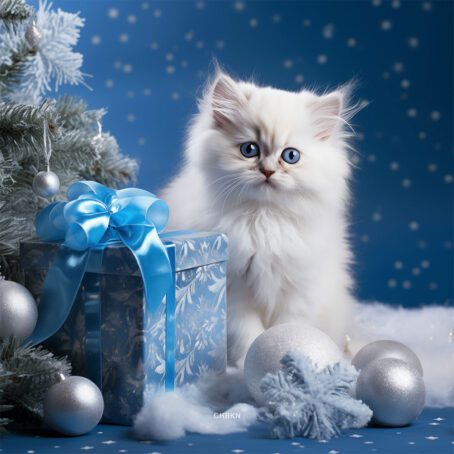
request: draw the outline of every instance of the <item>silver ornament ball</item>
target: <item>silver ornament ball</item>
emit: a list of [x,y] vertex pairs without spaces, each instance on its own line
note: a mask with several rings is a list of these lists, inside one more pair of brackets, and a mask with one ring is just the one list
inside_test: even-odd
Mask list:
[[316,366],[321,369],[342,359],[342,353],[332,339],[320,330],[305,323],[300,323],[287,323],[274,326],[270,328],[256,338],[249,349],[245,358],[244,371],[245,382],[253,398],[259,403],[264,403],[264,398],[260,388],[261,379],[268,373],[276,373],[281,367],[280,361],[285,354],[292,352],[302,353],[309,357]]
[[103,397],[100,390],[93,382],[86,378],[78,376],[70,376],[50,387],[45,396],[44,401],[44,421],[53,429],[62,434],[73,436],[85,434],[92,430],[99,422],[102,416],[104,409],[104,404]]
[[41,38],[41,33],[35,22],[32,22],[28,27],[25,33],[25,36],[26,40],[30,47],[32,51],[36,52],[38,48]]
[[6,338],[14,336],[20,339],[24,339],[31,335],[36,325],[38,316],[37,305],[32,295],[25,287],[15,282],[6,280],[0,280],[0,338]]
[[379,425],[391,427],[399,427],[408,425],[420,415],[424,407],[425,401],[425,387],[423,379],[418,369],[412,365],[402,360],[393,358],[382,358],[370,362],[360,372],[356,386],[356,398],[363,401],[373,412],[372,422]]
[[423,374],[423,367],[417,355],[409,348],[400,342],[389,340],[380,340],[368,344],[358,351],[352,361],[352,365],[359,371],[365,367],[370,362],[376,359],[387,358],[391,358],[400,359],[410,364],[416,368],[422,376]]
[[36,194],[42,197],[48,198],[55,195],[59,190],[60,186],[60,182],[58,176],[54,172],[50,171],[41,171],[34,177],[33,182],[33,189]]

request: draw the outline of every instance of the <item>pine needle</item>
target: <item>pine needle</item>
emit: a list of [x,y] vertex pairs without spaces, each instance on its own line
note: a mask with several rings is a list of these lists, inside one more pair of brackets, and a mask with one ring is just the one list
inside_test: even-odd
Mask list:
[[9,411],[9,419],[15,415],[11,410],[25,411],[37,418],[42,418],[42,404],[46,391],[59,380],[59,374],[70,375],[71,367],[66,358],[58,358],[41,346],[21,345],[19,340],[11,338],[0,341],[0,409]]
[[9,21],[22,21],[29,18],[33,12],[33,8],[26,3],[25,0],[1,0],[0,5],[0,20]]

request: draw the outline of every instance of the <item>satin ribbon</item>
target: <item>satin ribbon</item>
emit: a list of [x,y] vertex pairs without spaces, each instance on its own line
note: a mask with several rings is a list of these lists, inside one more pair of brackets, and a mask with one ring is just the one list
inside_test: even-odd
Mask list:
[[175,266],[158,234],[166,227],[169,212],[167,204],[149,192],[140,189],[132,188],[113,190],[93,181],[80,181],[72,184],[67,191],[68,201],[55,202],[43,209],[38,215],[35,222],[37,236],[46,241],[63,242],[48,272],[42,289],[40,303],[38,307],[38,321],[34,331],[27,341],[38,344],[55,334],[62,326],[68,317],[78,292],[90,258],[111,243],[120,241],[130,249],[136,259],[143,279],[147,310],[153,314],[159,307],[167,293],[166,326],[169,330],[166,337],[166,375],[166,389],[173,388],[174,361],[174,316],[171,312],[175,310],[173,273]]

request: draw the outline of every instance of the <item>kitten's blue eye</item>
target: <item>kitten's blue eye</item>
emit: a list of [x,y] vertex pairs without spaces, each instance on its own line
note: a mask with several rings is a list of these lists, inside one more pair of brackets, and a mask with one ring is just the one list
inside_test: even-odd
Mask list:
[[260,151],[259,147],[256,143],[252,142],[246,142],[242,144],[241,143],[240,150],[241,152],[244,157],[249,158],[255,157],[259,155]]
[[300,152],[297,150],[293,148],[288,148],[284,149],[281,155],[282,159],[286,162],[290,164],[294,164],[298,162],[300,159]]

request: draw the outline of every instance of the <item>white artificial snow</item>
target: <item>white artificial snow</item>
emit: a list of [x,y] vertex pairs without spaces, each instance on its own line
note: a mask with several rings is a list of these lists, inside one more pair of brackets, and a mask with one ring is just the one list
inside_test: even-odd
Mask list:
[[[182,437],[188,432],[207,434],[225,434],[244,431],[255,422],[258,414],[257,408],[247,403],[237,403],[231,406],[219,405],[219,399],[214,397],[213,388],[200,380],[198,385],[187,385],[171,393],[159,393],[146,403],[136,418],[134,425],[134,430],[137,437],[143,440],[171,440]],[[229,371],[216,381],[232,384],[231,379],[236,376],[237,371]],[[208,382],[214,385],[213,377],[205,377]]]

